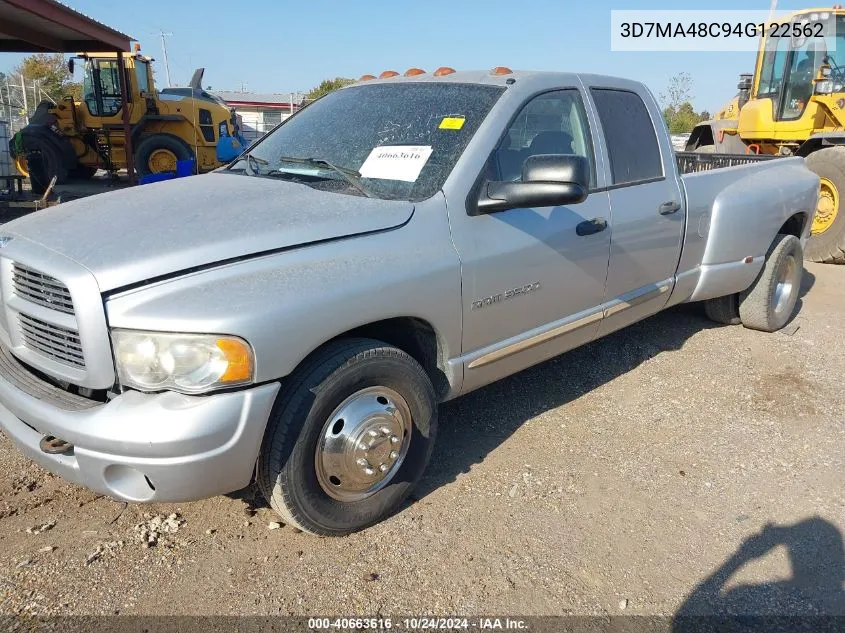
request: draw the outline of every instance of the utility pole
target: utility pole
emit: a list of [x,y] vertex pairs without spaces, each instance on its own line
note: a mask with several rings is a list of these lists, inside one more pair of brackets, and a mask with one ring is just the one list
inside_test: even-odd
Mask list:
[[26,92],[25,81],[23,73],[21,73],[21,86],[23,98],[23,102],[24,114],[25,125],[29,124],[27,95]]
[[5,77],[5,82],[7,97],[7,106],[9,121],[10,131],[12,128],[13,121],[12,118],[12,103],[11,105],[12,96],[8,76],[7,74]]
[[778,0],[771,0],[770,2],[769,17],[768,22],[770,23],[774,20],[775,14],[777,7]]
[[163,55],[163,59],[165,68],[167,87],[171,87],[171,82],[168,59],[167,54],[166,42],[165,38],[168,36],[172,36],[171,32],[160,31],[160,36]]

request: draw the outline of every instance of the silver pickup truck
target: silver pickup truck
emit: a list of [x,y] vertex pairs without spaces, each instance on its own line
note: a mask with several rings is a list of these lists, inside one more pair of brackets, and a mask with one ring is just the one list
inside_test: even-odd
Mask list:
[[818,180],[798,157],[681,176],[657,103],[641,83],[602,76],[512,71],[464,72],[442,69],[365,79],[305,107],[230,165],[211,174],[109,193],[57,206],[0,227],[0,425],[23,451],[53,473],[113,497],[134,502],[185,501],[237,490],[255,480],[272,507],[289,523],[307,532],[338,536],[374,524],[396,509],[423,474],[437,433],[437,405],[682,302],[703,301],[712,319],[774,332],[791,319],[802,275],[802,252],[816,204]]

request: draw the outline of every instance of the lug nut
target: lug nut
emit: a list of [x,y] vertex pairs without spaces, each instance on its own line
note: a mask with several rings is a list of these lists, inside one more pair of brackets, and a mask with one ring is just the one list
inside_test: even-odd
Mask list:
[[369,476],[371,476],[376,473],[375,472],[373,468],[368,467],[364,469],[364,473]]
[[390,432],[390,428],[386,426],[382,426],[380,429],[383,434],[385,435],[389,435],[391,431]]
[[393,444],[399,443],[400,439],[395,435],[394,435],[390,437],[390,442]]
[[364,457],[357,459],[356,462],[359,466],[364,467],[365,467],[369,466],[368,462]]
[[397,459],[399,455],[397,451],[391,451],[389,455],[390,459],[393,460]]
[[388,470],[388,466],[386,464],[382,464],[378,467],[381,472],[385,472]]

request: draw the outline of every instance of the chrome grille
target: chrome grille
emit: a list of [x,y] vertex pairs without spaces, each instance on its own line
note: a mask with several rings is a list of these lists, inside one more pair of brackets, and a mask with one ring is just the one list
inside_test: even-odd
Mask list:
[[46,322],[24,313],[19,313],[19,319],[20,327],[24,345],[32,350],[61,363],[77,368],[85,368],[85,364],[80,337],[76,331]]
[[15,294],[28,301],[41,306],[69,314],[74,314],[74,309],[70,293],[66,285],[53,277],[37,271],[18,263],[13,263],[12,270],[12,283]]

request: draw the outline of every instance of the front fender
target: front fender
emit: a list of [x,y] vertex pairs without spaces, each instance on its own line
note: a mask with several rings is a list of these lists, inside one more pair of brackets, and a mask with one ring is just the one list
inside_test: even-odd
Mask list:
[[[460,354],[461,301],[460,264],[451,242],[442,193],[419,205],[410,223],[381,233],[316,244],[213,268],[109,296],[106,303],[109,327],[165,331],[233,334],[247,339],[255,349],[256,381],[275,380],[290,374],[307,355],[329,340],[353,328],[393,317],[416,317],[433,326],[446,359]],[[448,376],[451,384],[461,379],[457,376]]]

